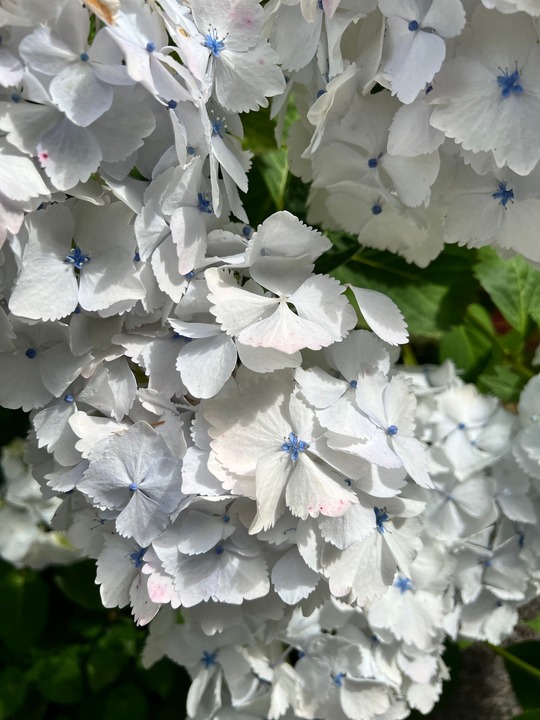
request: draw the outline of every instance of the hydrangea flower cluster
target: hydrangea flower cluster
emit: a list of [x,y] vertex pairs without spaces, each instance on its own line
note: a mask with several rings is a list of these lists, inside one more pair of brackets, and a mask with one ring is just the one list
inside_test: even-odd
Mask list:
[[[166,654],[193,675],[186,713],[196,720],[327,718],[334,720],[399,720],[415,708],[426,714],[436,701],[448,672],[441,658],[445,637],[461,635],[498,642],[514,627],[517,605],[535,594],[539,577],[540,387],[535,376],[523,392],[517,416],[462,382],[450,364],[416,373],[395,364],[408,333],[401,313],[388,297],[314,272],[315,262],[332,243],[287,211],[276,212],[253,229],[242,204],[252,154],[244,148],[241,114],[270,104],[281,135],[292,93],[300,115],[288,133],[291,170],[312,183],[310,222],[353,232],[362,244],[385,247],[425,266],[447,242],[489,245],[538,263],[536,166],[540,157],[537,116],[538,48],[534,1],[271,0],[262,7],[257,0],[69,0],[8,0],[0,10],[0,258],[0,346],[0,405],[32,412],[26,460],[55,512],[52,522],[84,556],[94,558],[104,606],[131,606],[136,623],[151,626],[143,660],[148,666]],[[358,329],[357,307],[370,330]]]

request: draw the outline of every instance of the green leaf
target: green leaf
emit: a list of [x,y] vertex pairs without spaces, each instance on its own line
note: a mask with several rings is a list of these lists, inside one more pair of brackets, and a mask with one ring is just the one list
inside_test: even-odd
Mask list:
[[4,720],[8,718],[15,712],[24,705],[27,692],[27,688],[26,679],[21,669],[17,667],[8,667],[0,671],[0,720]]
[[96,567],[94,561],[88,560],[71,565],[59,568],[55,571],[54,580],[56,584],[69,600],[86,609],[93,610],[102,610],[103,606],[101,601],[98,587],[95,583]]
[[486,390],[492,393],[504,402],[514,402],[518,400],[521,391],[525,384],[525,379],[507,365],[496,364],[480,375],[478,381],[481,390]]
[[111,684],[119,677],[129,658],[117,648],[107,647],[98,647],[92,651],[88,660],[87,669],[87,675],[90,688],[93,692],[97,692]]
[[503,658],[514,692],[519,703],[524,710],[537,709],[540,701],[540,641],[529,641],[504,647],[492,646],[493,650]]
[[30,570],[16,570],[6,563],[0,561],[0,616],[4,620],[0,624],[0,639],[15,653],[21,655],[26,653],[28,648],[38,641],[46,626],[48,613],[48,588],[37,572]]
[[441,362],[447,359],[453,360],[457,368],[464,371],[466,380],[477,375],[479,371],[485,367],[491,354],[495,341],[495,336],[492,324],[488,313],[482,306],[474,303],[468,307],[464,317],[463,323],[453,328],[442,336],[439,349]]
[[83,687],[83,677],[81,663],[81,646],[73,645],[58,649],[53,654],[49,652],[38,658],[28,673],[29,680],[34,681],[45,699],[60,704],[74,704],[82,701]]
[[494,251],[490,248],[482,248],[479,252],[479,261],[475,267],[475,275],[505,318],[523,337],[526,336],[529,316],[533,318],[536,322],[540,322],[540,272],[533,269],[520,255],[505,261],[500,260]]
[[526,625],[527,625],[532,628],[535,632],[540,633],[540,615],[539,615],[534,618],[530,620],[527,620],[521,622]]
[[285,203],[285,195],[288,177],[287,149],[282,149],[268,152],[260,157],[260,168],[264,183],[274,204],[275,210],[279,211],[284,209]]
[[242,144],[244,149],[252,152],[257,155],[276,150],[277,146],[274,131],[275,124],[270,118],[270,107],[256,112],[250,112],[242,115],[242,122],[244,133],[244,138]]
[[[392,253],[364,248],[360,249],[355,239],[348,239],[337,243],[337,253],[330,253],[330,259],[336,262],[333,268],[327,264],[322,271],[329,272],[341,281],[361,287],[380,291],[388,295],[398,306],[405,318],[411,335],[438,339],[442,332],[461,322],[467,306],[476,296],[478,284],[472,273],[471,262],[476,256],[473,252],[451,245],[428,267],[423,269],[409,264]],[[317,264],[316,270],[321,273],[321,267]]]

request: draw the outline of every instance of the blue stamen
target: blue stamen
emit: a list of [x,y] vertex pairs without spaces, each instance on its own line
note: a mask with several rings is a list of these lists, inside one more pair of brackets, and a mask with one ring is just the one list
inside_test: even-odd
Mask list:
[[141,260],[139,252],[137,251],[134,256],[133,261],[138,263]]
[[336,687],[342,687],[343,683],[343,678],[347,677],[346,676],[346,673],[339,672],[339,673],[331,675],[333,682]]
[[229,514],[224,514],[222,518],[223,522],[227,523],[230,522],[230,518],[231,519]]
[[213,210],[211,202],[207,194],[198,193],[198,207],[201,212],[208,214],[212,214]]
[[252,231],[252,228],[249,226],[244,226],[242,229],[242,231],[243,235],[247,237],[251,235]]
[[217,118],[212,121],[212,136],[218,136],[223,138],[223,133],[225,132],[226,128],[224,119]]
[[387,435],[391,436],[395,436],[398,432],[398,428],[394,425],[390,425],[386,430]]
[[87,62],[89,59],[89,55],[85,52],[83,52],[80,56],[80,60],[83,62]]
[[91,261],[90,256],[83,253],[78,246],[73,249],[71,253],[64,258],[64,262],[69,263],[73,265],[76,270],[81,270],[84,265]]
[[517,69],[509,75],[508,69],[505,69],[502,75],[497,76],[497,82],[501,90],[501,97],[507,98],[512,94],[519,94],[523,93],[523,87],[519,81],[520,79],[520,73]]
[[21,96],[17,93],[13,93],[11,96],[11,98],[12,102],[17,103],[19,103],[21,100]]
[[357,381],[355,380],[351,380],[350,382],[349,380],[349,385],[352,389],[356,389],[357,387]]
[[216,555],[220,555],[223,554],[224,550],[224,547],[221,545],[219,545],[214,548],[214,551]]
[[136,482],[131,482],[129,486],[129,489],[132,493],[133,492],[137,491],[139,486],[138,485]]
[[217,35],[217,30],[213,29],[212,31],[206,34],[204,39],[203,46],[207,47],[215,57],[219,57],[220,54],[224,48],[225,44],[223,40],[218,40]]
[[374,204],[371,209],[372,214],[374,215],[378,215],[382,213],[382,207],[378,204]]
[[378,532],[382,534],[385,530],[384,523],[388,521],[389,517],[384,507],[381,509],[375,506],[374,511],[376,520],[376,524]]
[[149,41],[146,46],[146,49],[148,53],[152,53],[156,50],[156,46],[154,42],[150,41]]
[[178,104],[175,100],[172,99],[168,101],[167,106],[170,109],[174,109],[176,108]]
[[141,548],[140,550],[129,554],[129,557],[137,570],[142,566],[143,562],[142,560],[146,552],[147,548]]
[[403,594],[407,591],[412,590],[413,586],[412,587],[412,582],[409,578],[405,577],[399,577],[394,584],[395,587],[399,588],[401,594]]
[[37,355],[37,350],[33,348],[28,348],[25,353],[26,357],[30,359],[35,359],[35,358]]
[[192,146],[187,146],[186,149],[187,154],[189,155],[193,155],[195,152],[195,148]]
[[509,201],[513,201],[515,198],[514,194],[513,189],[506,189],[507,182],[499,182],[497,192],[492,193],[492,197],[497,200],[499,200],[499,204],[505,208]]
[[212,666],[217,664],[216,661],[217,652],[210,653],[204,650],[201,660],[205,668],[209,668]]
[[466,424],[462,422],[460,422],[457,424],[457,428],[461,430],[462,430],[466,429]]
[[409,31],[414,32],[418,30],[419,29],[419,25],[418,21],[414,20],[411,20],[408,24],[408,29]]
[[289,441],[282,444],[281,449],[285,452],[289,453],[293,462],[297,462],[300,452],[303,452],[309,448],[309,443],[298,439],[298,436],[294,433],[290,431],[289,437]]
[[368,167],[372,169],[376,168],[378,165],[378,159],[376,158],[370,158],[368,161]]
[[66,394],[64,397],[64,401],[67,403],[73,403],[74,401],[74,396],[71,394]]

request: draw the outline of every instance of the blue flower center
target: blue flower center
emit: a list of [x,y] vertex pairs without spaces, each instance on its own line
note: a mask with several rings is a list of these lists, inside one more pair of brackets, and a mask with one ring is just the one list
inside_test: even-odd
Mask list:
[[248,237],[250,236],[252,232],[252,228],[249,226],[245,226],[242,228],[242,232],[244,236]]
[[83,253],[78,246],[73,249],[71,253],[64,258],[64,262],[68,263],[73,265],[76,270],[81,270],[84,265],[91,261],[91,259],[89,255]]
[[357,387],[357,380],[351,380],[350,382],[349,380],[349,385],[352,389],[356,389]]
[[26,357],[30,359],[35,359],[37,355],[37,350],[33,348],[28,348],[25,352]]
[[217,664],[216,661],[217,652],[209,653],[208,651],[204,651],[201,658],[201,662],[205,668],[209,668],[212,666]]
[[501,97],[507,98],[512,94],[519,94],[523,93],[523,87],[520,82],[520,72],[516,69],[510,75],[508,69],[505,69],[502,75],[497,76],[497,81],[498,85],[501,89]]
[[393,425],[390,425],[386,430],[387,435],[391,436],[395,436],[398,432],[398,430],[397,426]]
[[378,532],[382,534],[385,530],[384,523],[390,519],[386,511],[386,508],[379,508],[374,505],[374,510],[377,528]]
[[331,675],[332,679],[333,682],[336,687],[342,687],[343,683],[343,679],[346,677],[346,673],[338,672],[340,673],[334,673]]
[[156,50],[156,46],[154,42],[150,41],[146,44],[146,49],[148,53],[152,53]]
[[374,215],[378,215],[382,213],[382,207],[378,204],[374,204],[371,209],[372,214]]
[[281,450],[289,454],[293,462],[297,462],[300,452],[303,452],[309,448],[309,443],[298,439],[298,436],[294,432],[290,432],[288,442],[282,443]]
[[223,138],[223,133],[225,132],[226,128],[225,124],[225,120],[221,118],[217,118],[212,121],[212,136],[218,136]]
[[204,41],[202,44],[209,49],[212,55],[218,57],[224,48],[225,44],[223,40],[218,40],[216,29],[212,29],[210,32],[205,35]]
[[213,213],[213,210],[211,200],[206,193],[198,193],[198,208],[202,213],[211,214]]
[[129,558],[130,558],[133,565],[138,569],[142,566],[144,554],[146,553],[147,548],[141,548],[140,550],[129,554]]
[[80,60],[83,62],[88,62],[89,58],[89,55],[85,52],[83,52],[80,56]]
[[129,486],[129,489],[132,493],[133,492],[137,491],[139,486],[138,485],[136,482],[131,482]]
[[177,107],[178,103],[173,99],[172,99],[167,102],[167,107],[170,109],[174,109]]
[[376,168],[378,165],[378,159],[376,158],[370,158],[368,161],[368,167],[372,169]]
[[17,103],[19,103],[21,100],[21,96],[17,93],[13,93],[11,96],[11,98],[12,102]]
[[405,577],[399,577],[394,584],[395,587],[399,588],[401,594],[403,594],[407,591],[412,590],[412,582],[409,578]]
[[230,518],[231,519],[229,514],[224,514],[222,517],[223,522],[226,523],[230,522]]
[[214,549],[214,551],[216,555],[220,555],[223,554],[224,550],[224,547],[221,545],[217,545]]
[[408,24],[408,30],[412,32],[414,32],[418,30],[419,28],[419,24],[417,20],[411,20]]
[[512,188],[508,189],[505,182],[499,182],[497,190],[491,194],[493,198],[499,201],[499,204],[505,208],[509,201],[513,201],[515,198],[514,193]]
[[64,400],[66,403],[70,403],[70,404],[74,402],[74,396],[71,394],[67,394],[64,396]]

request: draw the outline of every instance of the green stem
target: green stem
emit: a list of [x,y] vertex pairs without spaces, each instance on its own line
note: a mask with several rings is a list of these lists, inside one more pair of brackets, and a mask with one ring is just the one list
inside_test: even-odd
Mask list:
[[506,661],[518,667],[536,678],[540,679],[540,669],[536,668],[507,651],[503,647],[497,646],[487,643],[492,650]]

